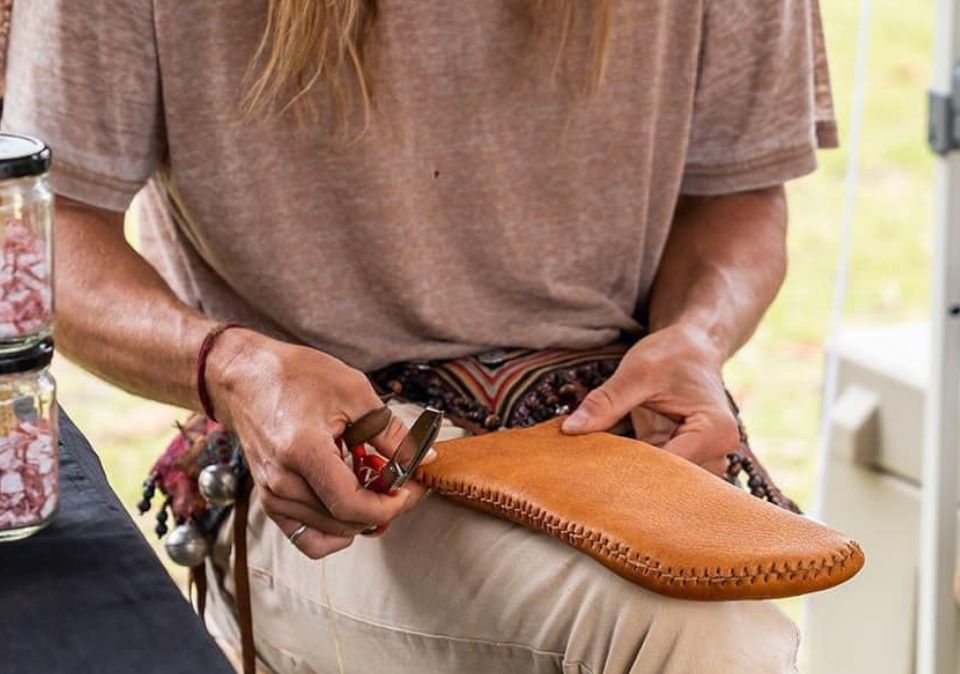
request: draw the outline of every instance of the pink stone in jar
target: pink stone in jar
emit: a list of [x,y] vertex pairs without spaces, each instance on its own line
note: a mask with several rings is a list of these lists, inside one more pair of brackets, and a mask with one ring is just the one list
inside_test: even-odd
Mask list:
[[49,422],[39,420],[19,423],[4,436],[0,437],[0,530],[26,527],[42,523],[56,510],[59,494],[57,448]]
[[52,310],[51,299],[50,268],[47,259],[46,241],[32,232],[23,220],[11,218],[6,221],[0,243],[0,339],[8,339],[26,336],[38,332],[50,323]]

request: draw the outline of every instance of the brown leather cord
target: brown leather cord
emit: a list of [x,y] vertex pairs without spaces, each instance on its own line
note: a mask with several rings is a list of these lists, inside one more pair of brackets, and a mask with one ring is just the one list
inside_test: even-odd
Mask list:
[[239,487],[235,507],[233,525],[235,559],[234,570],[235,599],[241,639],[242,674],[255,674],[256,658],[253,629],[253,621],[247,559],[247,523],[252,482],[248,479],[243,481]]
[[[255,674],[256,664],[256,655],[253,631],[253,621],[247,557],[247,523],[252,482],[249,478],[240,484],[234,508],[233,533],[235,555],[233,568],[235,589],[234,596],[235,606],[241,637],[242,674]],[[364,415],[348,426],[344,434],[345,441],[356,444],[366,442],[381,433],[389,424],[392,414],[386,405]],[[198,575],[203,577],[203,591],[206,591],[206,580],[202,572]],[[203,600],[198,600],[198,610],[202,613]],[[198,592],[202,585],[197,582]]]
[[798,505],[791,499],[784,495],[751,449],[748,436],[740,414],[740,409],[730,393],[726,391],[728,401],[737,423],[740,440],[737,450],[727,456],[728,465],[726,470],[727,480],[739,486],[739,476],[742,471],[748,477],[746,486],[750,493],[758,498],[765,499],[774,505],[797,514],[803,514]]
[[205,614],[207,591],[207,583],[205,565],[206,564],[202,563],[189,569],[189,581],[191,589],[196,586],[196,606],[198,614],[202,622],[205,622]]
[[[234,559],[233,569],[234,579],[234,605],[241,637],[242,674],[256,674],[256,654],[253,629],[253,622],[247,553],[247,525],[250,497],[253,485],[248,477],[239,486],[234,508],[233,527]],[[354,442],[366,442],[382,432],[387,426],[391,417],[391,411],[385,406],[368,413],[349,426],[347,431]],[[197,587],[197,609],[202,620],[205,612],[207,585],[204,564],[190,569],[190,582]],[[222,578],[218,582],[222,589]],[[219,570],[214,566],[215,573]]]

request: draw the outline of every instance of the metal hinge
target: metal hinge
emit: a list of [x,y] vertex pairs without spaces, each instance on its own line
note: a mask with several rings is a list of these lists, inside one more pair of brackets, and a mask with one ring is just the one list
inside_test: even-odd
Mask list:
[[931,148],[935,153],[942,156],[960,148],[960,64],[954,70],[951,85],[951,92],[946,94],[930,91],[929,96],[928,141]]

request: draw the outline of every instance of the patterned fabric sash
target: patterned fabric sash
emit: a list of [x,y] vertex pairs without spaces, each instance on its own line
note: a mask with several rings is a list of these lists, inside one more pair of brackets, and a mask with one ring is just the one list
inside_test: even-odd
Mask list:
[[474,433],[491,431],[503,427],[525,427],[572,411],[589,390],[599,385],[612,375],[629,345],[621,342],[590,350],[532,350],[520,349],[498,350],[452,360],[423,363],[399,363],[372,373],[371,378],[384,394],[443,409],[452,421]]

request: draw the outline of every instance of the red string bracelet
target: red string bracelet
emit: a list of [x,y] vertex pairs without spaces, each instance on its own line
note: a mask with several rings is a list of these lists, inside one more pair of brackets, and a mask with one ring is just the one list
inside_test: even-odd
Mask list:
[[212,421],[216,421],[212,404],[206,384],[205,375],[207,360],[217,338],[228,329],[244,326],[236,323],[219,323],[208,332],[203,341],[197,356],[196,379],[197,394],[204,414]]

